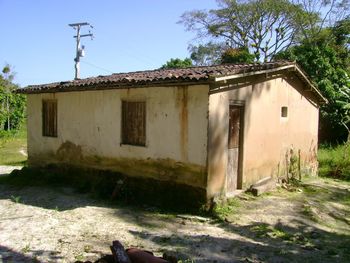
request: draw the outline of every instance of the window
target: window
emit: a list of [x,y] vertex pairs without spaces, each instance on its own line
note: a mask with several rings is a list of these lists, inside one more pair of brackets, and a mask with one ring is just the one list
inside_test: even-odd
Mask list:
[[57,100],[43,100],[42,105],[42,132],[43,136],[53,137],[57,137]]
[[125,144],[141,146],[145,146],[146,142],[146,102],[138,102],[122,101],[122,144]]
[[281,108],[281,117],[285,118],[288,117],[288,107],[284,106],[282,107]]

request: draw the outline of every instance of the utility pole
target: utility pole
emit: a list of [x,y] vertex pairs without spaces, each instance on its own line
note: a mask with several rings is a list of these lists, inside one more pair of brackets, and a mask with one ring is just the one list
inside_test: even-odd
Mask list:
[[76,30],[76,35],[73,37],[76,38],[76,56],[74,60],[75,62],[75,80],[79,79],[80,77],[80,66],[79,61],[80,63],[80,57],[83,57],[84,55],[84,46],[83,44],[81,48],[80,46],[80,40],[82,37],[86,37],[90,36],[92,41],[93,37],[93,35],[89,29],[89,34],[85,34],[81,35],[80,32],[81,27],[84,26],[90,26],[90,28],[93,28],[93,26],[86,22],[81,22],[83,23],[79,23],[69,24],[69,26],[74,27],[72,28]]

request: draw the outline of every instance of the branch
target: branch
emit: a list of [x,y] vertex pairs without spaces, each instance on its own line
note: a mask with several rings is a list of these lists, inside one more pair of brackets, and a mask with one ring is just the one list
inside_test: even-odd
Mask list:
[[332,11],[334,7],[336,0],[332,0],[331,5],[329,9],[321,22],[320,28],[318,32],[320,32],[323,28],[325,22],[327,18]]

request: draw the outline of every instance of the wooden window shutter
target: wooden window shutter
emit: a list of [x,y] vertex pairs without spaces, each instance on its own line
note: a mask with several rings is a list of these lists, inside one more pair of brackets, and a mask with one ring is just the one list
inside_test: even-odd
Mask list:
[[240,123],[240,119],[241,111],[239,107],[231,106],[230,105],[229,112],[229,128],[228,147],[229,149],[238,148],[239,146]]
[[57,100],[43,100],[42,105],[42,132],[43,136],[53,137],[57,137]]
[[136,145],[141,146],[145,146],[146,142],[146,102],[138,102],[122,101],[122,143],[125,144]]

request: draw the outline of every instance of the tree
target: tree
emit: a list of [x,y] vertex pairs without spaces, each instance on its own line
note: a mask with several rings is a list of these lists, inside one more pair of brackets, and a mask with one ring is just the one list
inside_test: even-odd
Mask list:
[[254,63],[254,55],[250,53],[249,54],[249,50],[245,48],[229,48],[224,51],[221,57],[221,63]]
[[0,131],[5,130],[9,131],[13,129],[18,129],[23,121],[25,114],[25,97],[22,95],[13,92],[19,87],[12,83],[14,76],[9,65],[6,65],[3,69],[0,75]]
[[225,45],[230,48],[244,48],[249,50],[255,57],[255,61],[270,61],[276,53],[289,47],[294,41],[301,28],[306,28],[305,17],[316,20],[317,14],[305,12],[300,5],[294,4],[287,0],[257,0],[247,1],[225,0],[218,0],[219,5],[219,9],[207,11],[201,11],[197,10],[184,13],[181,17],[180,23],[184,23],[186,30],[196,32],[199,39],[215,39],[221,46]]
[[198,46],[194,45],[190,45],[188,49],[189,50],[191,55],[190,56],[195,65],[200,66],[207,66],[220,63],[223,50],[225,49],[225,45],[219,44],[217,44],[213,42],[208,43],[204,45],[200,44]]
[[310,40],[312,41],[313,37],[318,35],[322,30],[326,28],[333,27],[337,22],[342,20],[346,18],[349,14],[350,8],[350,4],[349,0],[292,0],[293,3],[299,5],[308,13],[318,14],[316,17],[304,17],[304,22],[307,27],[301,28],[301,38],[304,42]]
[[177,58],[174,59],[172,58],[168,61],[163,65],[162,65],[160,69],[167,69],[180,68],[184,68],[193,66],[191,59],[187,58],[183,59],[184,60]]
[[[186,12],[182,15],[179,23],[184,24],[186,30],[197,33],[197,39],[208,43],[206,44],[200,43],[196,51],[196,44],[190,45],[190,52],[197,58],[197,53],[209,63],[217,61],[217,52],[222,53],[228,48],[244,48],[248,49],[250,53],[254,54],[255,61],[270,61],[277,53],[286,49],[292,45],[299,43],[308,39],[312,41],[313,36],[317,35],[325,28],[333,25],[338,21],[343,19],[349,12],[349,0],[239,0],[217,0],[219,7],[215,9],[207,11],[203,10],[197,10]],[[205,64],[200,59],[200,64]],[[216,46],[216,50],[212,49]]]

